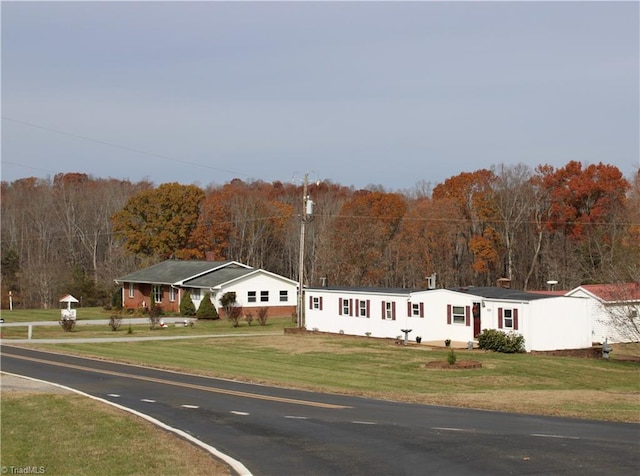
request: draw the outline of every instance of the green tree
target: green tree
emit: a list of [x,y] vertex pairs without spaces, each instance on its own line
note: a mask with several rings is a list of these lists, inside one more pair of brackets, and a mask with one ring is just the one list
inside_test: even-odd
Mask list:
[[186,316],[190,317],[196,315],[196,309],[194,304],[191,298],[190,293],[186,292],[180,303],[180,313],[182,316]]
[[197,319],[218,319],[219,317],[216,309],[211,300],[211,295],[208,291],[207,293],[205,293],[196,313]]
[[198,222],[200,204],[204,197],[204,192],[195,185],[182,185],[178,183],[161,184],[157,189],[145,190],[132,197],[121,210],[112,216],[113,230],[124,241],[123,245],[125,249],[135,254],[166,257],[177,256],[186,250],[190,249],[190,237]]

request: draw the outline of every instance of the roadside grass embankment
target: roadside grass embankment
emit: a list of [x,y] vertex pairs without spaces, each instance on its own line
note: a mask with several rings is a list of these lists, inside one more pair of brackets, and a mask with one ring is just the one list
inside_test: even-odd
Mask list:
[[104,476],[173,474],[190,475],[210,474],[217,476],[228,476],[233,474],[228,467],[201,449],[137,417],[120,410],[76,394],[45,394],[29,392],[3,392],[0,407],[2,415],[2,424],[0,432],[2,447],[0,463],[4,473],[16,474],[20,473],[66,475],[99,474]]

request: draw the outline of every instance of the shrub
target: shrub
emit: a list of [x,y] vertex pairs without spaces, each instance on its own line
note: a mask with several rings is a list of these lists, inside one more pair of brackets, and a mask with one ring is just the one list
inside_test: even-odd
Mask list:
[[161,318],[160,317],[159,315],[151,315],[151,312],[148,317],[150,325],[150,330],[155,330],[156,328],[160,323]]
[[524,352],[524,338],[522,335],[511,332],[508,334],[502,331],[491,329],[484,329],[478,337],[478,344],[480,349],[489,350],[504,353],[515,353]]
[[121,315],[113,314],[110,317],[109,321],[109,325],[112,331],[117,331],[121,325],[122,321]]
[[187,292],[182,299],[180,303],[180,315],[190,317],[196,315],[196,310],[195,305],[192,300],[190,295],[191,294]]
[[120,287],[115,290],[112,295],[111,302],[111,308],[114,309],[122,309],[123,305],[122,298],[122,288]]
[[224,309],[228,320],[231,322],[233,327],[238,327],[240,318],[242,314],[242,307],[237,305],[236,296],[236,292],[227,292],[221,297],[220,302]]
[[76,320],[74,319],[61,319],[60,324],[64,331],[68,332],[72,332],[74,329],[76,324]]
[[264,306],[266,307],[260,307],[257,312],[257,316],[258,321],[261,326],[265,326],[267,322],[268,308],[268,307]]
[[251,312],[247,312],[245,315],[245,319],[247,322],[250,327],[254,319],[253,315]]
[[211,295],[208,291],[207,293],[205,293],[198,309],[196,315],[198,319],[218,319],[219,317],[216,309],[211,300]]
[[456,363],[457,357],[455,353],[453,348],[451,348],[447,356],[447,363],[448,361],[449,365],[453,365]]

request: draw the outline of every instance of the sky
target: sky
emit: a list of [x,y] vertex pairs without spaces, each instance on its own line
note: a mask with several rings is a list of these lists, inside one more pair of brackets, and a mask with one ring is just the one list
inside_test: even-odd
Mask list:
[[56,173],[81,172],[94,177],[204,185],[227,184],[231,179],[300,182],[304,176],[357,188],[380,186],[387,190],[409,190],[421,183],[437,184],[455,175],[498,165],[563,166],[572,161],[614,164],[629,178],[640,166],[640,2],[53,2],[1,2],[1,162],[1,179],[9,182],[26,177],[52,178]]

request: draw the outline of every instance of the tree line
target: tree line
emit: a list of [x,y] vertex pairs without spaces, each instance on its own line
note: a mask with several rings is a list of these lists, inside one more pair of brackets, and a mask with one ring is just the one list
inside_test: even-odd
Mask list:
[[[456,175],[432,187],[428,182],[420,182],[412,190],[388,191],[377,185],[358,190],[325,180],[309,186],[307,195],[317,205],[305,229],[305,285],[328,285],[427,288],[427,277],[436,274],[437,287],[494,285],[498,278],[509,278],[514,289],[546,289],[548,280],[558,281],[557,289],[569,289],[581,284],[640,281],[640,171],[627,180],[617,167],[603,163],[587,165],[573,161],[560,168],[543,165],[534,168],[502,165]],[[30,178],[1,183],[2,209],[1,225],[2,307],[7,309],[9,291],[15,306],[30,308],[57,306],[58,297],[68,292],[83,300],[83,305],[107,305],[116,289],[114,278],[168,258],[186,259],[234,260],[297,280],[303,198],[302,185],[235,179],[225,184],[203,187],[173,183],[160,184],[96,178],[81,173],[66,173],[48,179]]]

